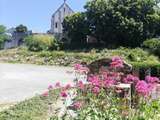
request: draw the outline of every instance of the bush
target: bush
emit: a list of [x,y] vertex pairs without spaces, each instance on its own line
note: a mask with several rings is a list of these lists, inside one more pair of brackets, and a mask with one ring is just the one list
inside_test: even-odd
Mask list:
[[153,39],[149,39],[143,42],[143,47],[147,48],[151,51],[150,52],[156,55],[160,56],[160,38],[151,38]]
[[29,50],[34,51],[49,50],[57,50],[59,47],[57,40],[52,36],[50,35],[31,35],[33,36],[29,36],[25,38],[25,40],[26,46],[27,46]]
[[158,48],[160,45],[160,38],[151,38],[153,39],[149,39],[143,42],[143,46],[146,48],[153,49]]

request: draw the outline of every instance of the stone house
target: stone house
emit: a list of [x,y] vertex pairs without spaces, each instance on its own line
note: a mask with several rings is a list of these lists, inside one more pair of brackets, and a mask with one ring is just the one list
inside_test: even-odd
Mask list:
[[74,12],[69,6],[66,2],[66,0],[64,0],[64,2],[56,11],[52,16],[51,21],[51,27],[49,31],[47,32],[50,34],[54,34],[52,35],[57,36],[62,35],[63,31],[63,27],[62,24],[65,17],[73,14]]

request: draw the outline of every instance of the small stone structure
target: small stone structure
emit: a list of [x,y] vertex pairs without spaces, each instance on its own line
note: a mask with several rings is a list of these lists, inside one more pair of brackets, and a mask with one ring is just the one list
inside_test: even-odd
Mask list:
[[25,37],[32,34],[32,32],[31,31],[23,32],[15,32],[17,31],[13,32],[10,39],[6,41],[5,41],[3,49],[4,48],[5,49],[14,48],[20,46],[24,44],[24,37]]
[[[108,70],[111,62],[112,61],[111,58],[103,58],[105,59],[100,59],[93,62],[86,66],[89,68],[90,72],[90,74],[100,73],[98,72],[103,68],[107,70]],[[132,65],[129,64],[124,61],[123,65],[124,63],[124,68],[118,69],[117,69],[119,72],[130,73],[132,72]]]

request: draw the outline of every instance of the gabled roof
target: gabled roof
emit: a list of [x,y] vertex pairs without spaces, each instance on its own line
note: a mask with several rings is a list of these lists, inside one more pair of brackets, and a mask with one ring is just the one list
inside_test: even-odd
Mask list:
[[60,9],[65,5],[74,13],[74,12],[69,5],[65,2],[54,12],[55,13],[51,16],[54,16],[59,10]]

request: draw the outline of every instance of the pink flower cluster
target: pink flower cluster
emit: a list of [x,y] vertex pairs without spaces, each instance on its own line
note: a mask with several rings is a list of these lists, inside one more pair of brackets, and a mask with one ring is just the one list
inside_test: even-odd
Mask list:
[[50,92],[46,91],[41,95],[44,97],[50,96],[49,95],[49,93]]
[[90,76],[88,79],[89,82],[94,86],[100,87],[101,85],[101,80],[100,80],[98,75],[96,76],[95,74],[94,76]]
[[155,86],[156,82],[157,82],[160,80],[156,77],[146,76],[145,81],[144,80],[140,81],[138,81],[135,87],[138,94],[145,96],[148,96],[152,90]]
[[96,86],[92,88],[92,92],[97,95],[98,94],[100,93],[100,88]]
[[[142,96],[148,96],[154,87],[155,83],[159,81],[160,80],[156,77],[146,76],[145,80],[141,80],[137,77],[131,74],[126,75],[126,77],[124,77],[124,74],[119,72],[112,71],[106,70],[108,71],[102,69],[100,73],[97,75],[92,75],[88,77],[89,89],[93,94],[98,95],[101,91],[103,89],[107,89],[115,85],[119,82],[125,83],[128,84],[133,84],[136,91],[136,93],[137,93]],[[60,82],[57,82],[54,87],[51,85],[48,86],[48,90],[50,90],[54,88],[61,88],[61,91],[60,96],[67,99],[68,93],[67,89],[68,90],[72,87],[71,84],[68,84],[63,87],[61,86]],[[110,65],[111,68],[122,68],[124,63],[122,59],[119,57],[117,56],[112,58],[112,61]],[[89,69],[87,67],[80,64],[77,64],[74,66],[74,70],[78,71],[79,73],[83,73],[87,74],[89,71]],[[88,87],[86,90],[85,87],[86,86],[82,81],[78,81],[76,85],[79,89],[83,91],[88,90]],[[75,108],[80,108],[81,104],[81,103],[78,102],[74,104]],[[42,95],[44,96],[48,96],[49,94],[50,93],[46,92]],[[121,89],[117,89],[117,93],[119,93],[122,91]]]
[[77,87],[81,90],[84,90],[85,86],[82,81],[80,81],[77,83]]
[[126,76],[123,80],[123,82],[128,84],[137,83],[139,80],[139,78],[130,74]]
[[143,81],[138,81],[135,87],[137,92],[139,92],[137,93],[143,96],[148,96],[152,89],[151,85],[146,82],[142,80]]
[[66,91],[61,91],[60,95],[62,96],[60,97],[66,98],[68,95]]
[[56,82],[55,87],[57,88],[61,87],[61,86],[60,82]]
[[82,65],[80,64],[75,64],[74,66],[74,70],[80,70],[82,67]]
[[76,109],[80,109],[82,106],[82,102],[76,101],[78,102],[73,103],[73,107]]
[[78,71],[80,73],[88,73],[89,71],[88,67],[84,66],[80,64],[75,64],[74,66],[74,70]]
[[68,95],[67,89],[68,90],[73,87],[72,86],[71,84],[67,84],[63,87],[62,87],[60,95],[61,97],[66,98]]
[[107,77],[109,78],[105,79],[103,83],[104,83],[104,87],[108,88],[117,83],[116,82],[112,77],[111,77]]
[[111,68],[123,68],[124,67],[123,64],[124,63],[122,59],[118,56],[116,56],[112,58],[112,61],[110,65]]
[[155,83],[159,81],[159,78],[150,76],[146,76],[145,79],[148,83]]
[[61,90],[60,95],[61,97],[66,98],[68,95],[67,90],[68,90],[73,87],[72,86],[71,84],[67,84],[64,86],[62,86],[60,82],[56,82],[54,86],[50,85],[48,87],[48,91],[46,91],[41,95],[45,97],[49,96],[49,91],[53,89],[57,89],[60,88]]
[[114,85],[115,83],[116,85],[116,79],[114,79],[118,76],[114,77],[113,78],[112,74],[108,75],[107,73],[105,74],[103,75],[105,76],[101,75],[93,75],[88,78],[88,80],[89,84],[92,86],[92,93],[96,94],[96,95],[100,92],[101,88],[108,88]]
[[48,86],[48,90],[50,90],[54,88],[52,87],[54,86],[50,85]]

